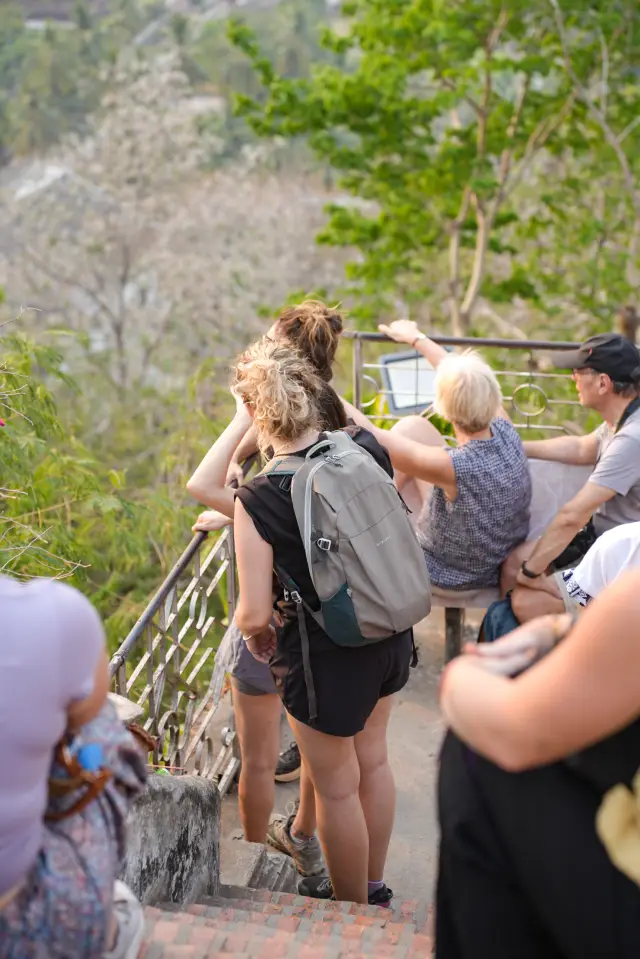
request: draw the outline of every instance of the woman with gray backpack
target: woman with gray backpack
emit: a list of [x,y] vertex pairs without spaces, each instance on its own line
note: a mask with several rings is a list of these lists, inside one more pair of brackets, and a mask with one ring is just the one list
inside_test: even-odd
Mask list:
[[[430,589],[421,551],[392,477],[388,455],[368,431],[356,427],[320,434],[320,399],[327,388],[307,360],[291,349],[265,338],[241,356],[236,366],[234,390],[238,403],[237,426],[254,422],[261,449],[272,448],[274,457],[261,473],[236,491],[234,522],[240,595],[235,617],[252,654],[269,665],[315,788],[319,832],[331,878],[302,880],[301,894],[387,905],[393,895],[382,879],[394,815],[395,791],[387,756],[386,735],[392,696],[406,684],[413,653],[412,626],[429,613]],[[284,626],[276,631],[272,625],[274,569],[284,592],[277,608]],[[220,456],[232,456],[221,436]]]

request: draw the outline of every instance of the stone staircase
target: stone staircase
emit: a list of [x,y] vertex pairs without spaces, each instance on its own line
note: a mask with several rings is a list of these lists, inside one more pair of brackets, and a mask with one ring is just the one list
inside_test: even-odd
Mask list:
[[216,897],[203,896],[194,904],[165,903],[146,907],[146,938],[139,959],[268,959],[332,959],[368,957],[413,959],[432,955],[432,916],[430,910],[414,901],[393,903],[390,908],[375,907],[310,899],[296,894],[298,876],[292,860],[261,845],[228,838],[220,846],[220,888]]
[[293,862],[289,857],[256,843],[251,843],[241,839],[226,839],[220,843],[220,884],[225,887],[250,889],[256,891],[285,892],[292,893],[297,890],[298,874]]
[[370,956],[379,959],[429,959],[433,948],[433,921],[430,909],[413,901],[394,903],[387,909],[348,903],[314,900],[292,894],[222,885],[219,896],[189,906],[169,905],[146,908],[147,933],[140,959],[299,959],[363,959]]

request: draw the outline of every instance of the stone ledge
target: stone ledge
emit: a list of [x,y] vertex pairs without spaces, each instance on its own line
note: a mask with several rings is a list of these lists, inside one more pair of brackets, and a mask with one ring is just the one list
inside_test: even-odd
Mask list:
[[220,796],[214,782],[194,776],[179,777],[151,775],[145,790],[136,801],[129,815],[126,858],[121,877],[144,904],[151,905],[163,902],[192,903],[204,896],[218,895],[220,867]]

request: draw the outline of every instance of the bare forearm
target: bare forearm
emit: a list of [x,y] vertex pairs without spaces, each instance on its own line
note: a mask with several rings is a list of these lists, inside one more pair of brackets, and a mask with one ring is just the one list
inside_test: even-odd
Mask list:
[[487,672],[470,657],[461,656],[448,666],[442,680],[440,704],[446,721],[453,731],[467,744],[486,758],[505,769],[514,768],[521,761],[520,757],[528,753],[528,730],[520,727],[513,721],[513,680]]
[[[448,722],[466,743],[504,768],[517,771],[554,762],[605,738],[635,720],[640,712],[640,573],[636,570],[622,576],[588,607],[560,642],[531,667],[512,680],[481,673],[480,668],[466,661],[472,656],[460,656],[445,671],[441,690],[442,709]],[[559,624],[561,633],[566,625],[558,622],[558,617],[543,617],[528,624],[498,643],[509,642],[525,629],[544,639],[543,631]]]
[[543,573],[547,568],[563,551],[575,536],[589,520],[590,514],[579,516],[561,509],[540,538],[537,543],[532,554],[526,562],[527,567],[531,572]]
[[532,459],[561,462],[566,464],[581,465],[585,464],[585,451],[580,437],[566,436],[546,440],[528,441],[523,443],[526,455]]
[[246,432],[248,425],[245,418],[236,416],[213,445],[200,464],[187,484],[187,491],[200,502],[209,507],[217,510],[232,518],[234,514],[234,498],[233,491],[225,486],[227,471],[233,454]]
[[233,453],[232,460],[240,465],[247,459],[258,452],[257,432],[253,423],[249,428]]
[[443,347],[436,343],[427,336],[415,342],[415,348],[431,365],[435,369],[443,359],[447,357],[447,352]]
[[347,417],[351,419],[359,426],[369,430],[377,435],[377,431],[369,419],[365,414],[343,398],[341,396],[341,400]]

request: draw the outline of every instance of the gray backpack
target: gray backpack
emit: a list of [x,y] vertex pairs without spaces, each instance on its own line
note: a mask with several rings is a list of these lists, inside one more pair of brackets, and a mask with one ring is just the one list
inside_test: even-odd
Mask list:
[[306,634],[305,609],[338,646],[356,647],[378,642],[413,626],[429,614],[431,607],[431,589],[424,556],[402,500],[392,479],[367,451],[363,449],[345,431],[325,432],[305,457],[291,455],[272,460],[261,475],[292,475],[291,497],[305,552],[311,578],[320,602],[320,610],[312,610],[302,598],[292,571],[275,567],[281,584],[297,606],[306,672],[308,664],[308,638]]

